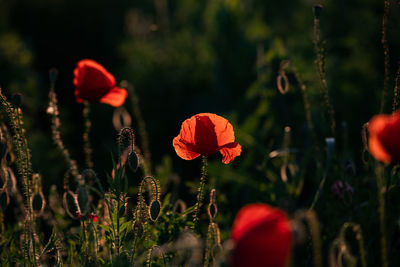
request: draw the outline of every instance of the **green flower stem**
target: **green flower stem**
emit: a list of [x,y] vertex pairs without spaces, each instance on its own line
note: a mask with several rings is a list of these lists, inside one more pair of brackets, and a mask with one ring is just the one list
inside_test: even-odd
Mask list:
[[383,194],[384,194],[384,187],[383,183],[384,175],[384,166],[381,164],[379,162],[376,168],[377,181],[378,209],[380,223],[381,241],[381,254],[382,266],[384,267],[388,267],[387,248],[386,236],[385,225],[385,202]]
[[83,137],[84,145],[85,161],[88,168],[92,169],[94,165],[92,159],[92,149],[90,144],[90,140],[91,122],[89,117],[90,111],[90,104],[87,100],[83,102],[84,106],[83,110],[84,124],[84,130]]
[[193,219],[193,224],[194,222],[193,229],[196,229],[198,225],[200,209],[203,203],[202,204],[204,197],[204,188],[206,183],[207,169],[207,158],[206,156],[202,156],[202,175],[200,180],[200,184],[198,190],[197,200],[195,208],[195,213]]

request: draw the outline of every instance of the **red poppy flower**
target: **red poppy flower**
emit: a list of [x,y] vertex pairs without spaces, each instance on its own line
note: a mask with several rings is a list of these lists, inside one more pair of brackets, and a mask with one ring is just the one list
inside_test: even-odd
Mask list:
[[96,222],[97,221],[99,217],[95,214],[90,214],[89,217],[93,222]]
[[235,242],[235,247],[233,257],[233,266],[238,267],[252,266],[253,267],[261,266],[278,267],[283,267],[287,265],[289,259],[292,240],[292,232],[286,214],[282,211],[264,204],[249,204],[241,209],[237,215],[232,228],[231,239]]
[[93,60],[87,59],[83,59],[77,63],[77,66],[74,70],[74,76],[73,83],[76,87],[75,91],[76,101],[81,103],[85,100],[104,103],[116,107],[121,106],[124,102],[127,96],[127,90],[117,87],[116,86],[116,81],[113,75],[108,72],[105,68]]
[[186,160],[191,160],[201,155],[208,156],[215,154],[219,151],[223,157],[222,162],[226,164],[232,161],[235,157],[240,155],[241,151],[241,145],[234,141],[235,139],[233,128],[231,124],[226,119],[215,114],[207,113],[202,113],[193,116],[182,123],[181,129],[179,135],[173,139],[173,145],[178,156]]
[[369,139],[368,143],[370,153],[378,160],[385,163],[400,163],[400,111],[398,111],[391,115],[377,115],[372,118],[369,123],[368,129],[369,133]]

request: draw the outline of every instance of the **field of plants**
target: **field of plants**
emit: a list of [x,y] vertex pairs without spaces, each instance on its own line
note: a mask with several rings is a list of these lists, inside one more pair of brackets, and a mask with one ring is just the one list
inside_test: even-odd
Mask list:
[[284,1],[236,0],[122,0],[118,1],[0,0],[0,266],[184,266],[283,267],[400,266],[400,41],[400,2],[396,0],[288,0]]

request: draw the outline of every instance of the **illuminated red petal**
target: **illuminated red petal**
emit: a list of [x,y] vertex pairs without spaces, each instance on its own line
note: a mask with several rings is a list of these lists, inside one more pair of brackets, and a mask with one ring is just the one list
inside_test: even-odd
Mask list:
[[78,98],[91,101],[97,101],[111,90],[116,84],[114,76],[110,73],[102,66],[96,62],[89,59],[85,59],[78,62],[77,66],[74,70],[74,77],[73,82],[76,88],[75,94]]
[[232,228],[231,239],[235,242],[235,247],[233,257],[233,266],[237,267],[254,266],[252,267],[264,266],[283,267],[287,266],[290,254],[292,239],[292,233],[289,222],[284,212],[278,209],[269,206],[265,204],[251,204],[242,208],[237,215]]
[[184,121],[182,124],[181,130],[178,136],[174,138],[173,144],[178,156],[188,160],[193,159],[201,155],[210,156],[220,151],[223,156],[223,162],[228,163],[240,154],[241,149],[240,145],[234,142],[235,139],[232,125],[224,118],[212,113],[200,113]]
[[173,139],[173,145],[177,155],[183,159],[187,160],[191,160],[196,158],[201,155],[200,154],[193,151],[193,146],[190,144],[186,144],[184,141],[184,139],[181,139],[180,136],[178,136]]
[[199,114],[194,116],[194,120],[190,120],[192,124],[195,120],[194,148],[194,151],[203,155],[208,156],[215,154],[219,148],[215,128],[216,127],[210,118],[208,114]]
[[372,155],[378,160],[382,162],[387,163],[393,162],[396,163],[400,163],[400,112],[396,112],[395,114],[391,115],[379,115],[375,116],[370,120],[368,128],[369,134],[369,150]]
[[100,98],[99,102],[102,103],[108,104],[115,107],[119,107],[119,106],[123,105],[128,94],[126,90],[122,88],[116,87],[115,87],[111,89],[107,94]]
[[211,121],[214,125],[214,131],[217,138],[218,146],[221,147],[229,143],[235,142],[235,138],[233,128],[229,121],[222,117],[215,114],[209,113],[202,113],[197,115],[198,116],[207,116]]
[[224,164],[228,164],[229,163],[236,157],[240,155],[242,150],[241,145],[236,142],[235,142],[224,145],[220,150],[220,154],[221,153],[223,157],[222,161]]

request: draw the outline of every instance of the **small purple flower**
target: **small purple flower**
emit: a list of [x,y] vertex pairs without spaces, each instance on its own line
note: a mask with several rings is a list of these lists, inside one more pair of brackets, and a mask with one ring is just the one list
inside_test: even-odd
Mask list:
[[344,200],[346,195],[350,196],[350,198],[351,198],[354,192],[353,188],[346,182],[344,182],[340,180],[338,180],[332,185],[331,190],[334,195],[338,198],[342,200]]

